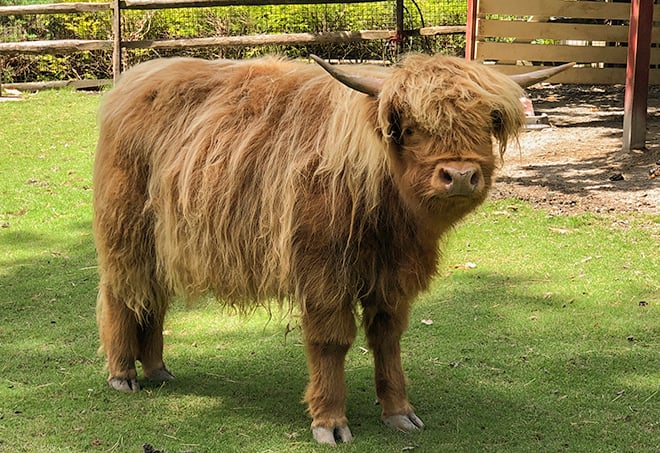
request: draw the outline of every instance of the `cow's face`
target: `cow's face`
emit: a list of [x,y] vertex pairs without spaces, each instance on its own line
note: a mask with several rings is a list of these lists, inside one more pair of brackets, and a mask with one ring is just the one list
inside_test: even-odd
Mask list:
[[435,220],[446,220],[452,223],[483,202],[492,184],[493,173],[498,157],[496,142],[502,153],[508,139],[516,136],[525,121],[519,98],[523,91],[507,77],[481,65],[454,58],[414,56],[408,58],[384,80],[378,95],[378,127],[385,142],[394,177],[399,190],[410,209],[425,213]]
[[406,112],[393,111],[390,116],[387,137],[394,179],[403,198],[410,209],[437,218],[441,217],[452,221],[463,216],[484,201],[491,186],[496,160],[491,130],[493,124],[483,124],[473,132],[469,140],[458,140],[430,131]]
[[516,137],[524,122],[524,114],[519,99],[524,93],[511,79],[485,66],[454,57],[410,55],[388,73],[365,75],[352,74],[338,70],[317,57],[313,58],[335,78],[352,89],[368,95],[378,105],[375,129],[381,134],[392,170],[392,175],[399,192],[410,209],[428,216],[433,220],[453,223],[484,200],[491,185],[496,159],[493,143],[498,142],[501,155],[509,139]]

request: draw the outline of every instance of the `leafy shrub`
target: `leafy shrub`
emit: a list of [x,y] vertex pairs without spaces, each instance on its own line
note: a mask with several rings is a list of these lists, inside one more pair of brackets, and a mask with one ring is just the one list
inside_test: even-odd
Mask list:
[[[279,33],[323,32],[345,30],[395,29],[394,1],[363,4],[352,4],[220,7],[212,8],[190,8],[138,11],[124,11],[122,19],[122,40],[155,40],[221,36],[234,36]],[[205,58],[245,58],[271,53],[277,53],[294,58],[308,55],[312,52],[328,57],[358,60],[393,58],[392,43],[377,41],[355,43],[217,48],[156,50],[152,49],[124,49],[123,58],[126,66],[157,57],[184,55]],[[11,16],[0,17],[0,41],[9,42],[73,39],[90,40],[112,40],[112,15],[109,11],[98,13]],[[70,79],[99,79],[112,77],[111,51],[90,51],[66,55],[17,55],[0,57],[2,81],[13,82]],[[429,25],[465,24],[466,0],[417,0],[417,4],[406,1],[405,27],[411,29]],[[405,44],[405,50],[462,54],[464,47],[464,37],[460,35],[408,39]],[[32,3],[25,0],[0,0],[0,5]]]

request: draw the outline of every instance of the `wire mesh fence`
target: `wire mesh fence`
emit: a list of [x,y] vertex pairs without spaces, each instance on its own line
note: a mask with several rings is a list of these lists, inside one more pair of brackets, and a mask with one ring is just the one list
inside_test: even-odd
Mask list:
[[[342,30],[394,30],[396,26],[395,0],[353,4],[332,4],[265,6],[242,6],[203,8],[186,8],[171,10],[125,11],[122,35],[129,40],[153,40],[288,33],[321,33]],[[393,40],[368,41],[325,44],[243,46],[197,49],[134,49],[125,54],[125,65],[130,66],[144,59],[175,55],[194,55],[206,57],[245,58],[272,53],[282,54],[293,58],[315,53],[330,58],[357,60],[393,60]],[[432,26],[465,24],[467,0],[405,0],[404,5],[404,29],[411,30]],[[434,53],[464,54],[464,35],[438,35],[433,37],[407,37],[403,44],[403,51],[422,51]]]
[[[140,10],[122,10],[122,41],[148,41],[306,33],[314,34],[341,31],[378,30],[396,30],[396,4],[395,0],[361,3],[292,5],[207,7]],[[193,56],[205,58],[245,58],[274,53],[295,58],[315,53],[328,58],[354,60],[395,60],[395,44],[390,38],[327,43],[247,45],[185,48],[125,48],[122,56],[124,67],[129,67],[141,61],[166,56]],[[73,39],[112,39],[112,13],[108,11],[100,13],[0,16],[0,42]],[[106,51],[87,51],[68,55],[2,55],[2,77],[4,81],[53,80],[72,78],[107,78],[111,76],[111,54]],[[404,29],[410,30],[443,25],[465,25],[467,0],[404,0]],[[406,37],[402,44],[403,52],[416,51],[462,55],[464,51],[464,34]],[[0,0],[0,6],[52,2],[37,0]]]

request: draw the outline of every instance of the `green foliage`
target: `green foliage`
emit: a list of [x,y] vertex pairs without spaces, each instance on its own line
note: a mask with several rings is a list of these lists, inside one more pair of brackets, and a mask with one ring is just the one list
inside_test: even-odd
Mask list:
[[[123,11],[122,34],[124,40],[153,40],[283,33],[296,33],[395,28],[394,1],[359,4],[245,6],[202,8],[184,8],[140,11],[132,10]],[[13,42],[32,40],[59,40],[64,39],[107,40],[112,38],[110,11],[99,13],[12,16],[0,18],[0,41]],[[370,59],[390,58],[392,51],[390,42],[371,41],[365,42],[325,45],[281,46],[266,46],[251,48],[214,48],[175,50],[124,50],[124,60],[128,66],[160,56],[186,55],[207,58],[245,58],[271,53],[276,53],[295,58],[307,55],[312,52],[333,58]],[[3,58],[2,75],[5,82],[92,78],[111,78],[111,52],[95,51],[65,55],[43,56],[17,55]],[[466,0],[417,0],[418,9],[413,2],[406,1],[405,28],[412,29],[425,25],[465,24]],[[407,51],[439,52],[459,55],[463,53],[464,37],[440,36],[426,39],[415,38],[407,40],[405,47]],[[1,0],[15,5],[23,2]]]
[[[530,451],[658,451],[660,447],[659,339],[660,311],[659,253],[660,216],[634,214],[623,216],[583,215],[554,217],[515,199],[490,202],[458,227],[443,246],[446,254],[433,287],[418,300],[402,345],[404,365],[410,380],[410,397],[427,428],[411,436],[384,428],[374,401],[372,361],[361,336],[347,357],[348,415],[356,442],[341,447],[343,452]],[[138,451],[147,443],[169,452],[277,451],[298,452],[323,451],[312,442],[308,419],[300,402],[307,377],[300,330],[286,334],[288,321],[276,311],[241,317],[209,300],[189,309],[176,303],[166,322],[166,361],[178,379],[163,386],[148,385],[137,395],[120,394],[107,387],[95,328],[96,262],[91,233],[91,172],[96,135],[95,115],[101,96],[54,89],[31,96],[22,102],[0,103],[0,296],[0,452]]]

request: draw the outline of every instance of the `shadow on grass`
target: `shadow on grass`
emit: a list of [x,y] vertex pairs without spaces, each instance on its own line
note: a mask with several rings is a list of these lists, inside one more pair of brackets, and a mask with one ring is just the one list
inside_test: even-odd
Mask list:
[[[376,451],[374,445],[395,452],[411,446],[420,451],[457,450],[578,449],[594,444],[642,450],[652,446],[659,429],[650,408],[658,405],[651,383],[660,365],[652,338],[660,332],[640,326],[632,333],[613,324],[594,328],[593,308],[574,305],[568,297],[550,300],[526,290],[530,283],[523,274],[512,276],[482,271],[463,276],[456,273],[420,298],[403,342],[404,364],[411,382],[410,397],[428,428],[412,436],[388,430],[379,420],[380,409],[374,405],[373,373],[370,361],[354,348],[349,355],[347,414],[357,442],[348,451]],[[303,348],[293,340],[285,343],[275,324],[267,333],[258,329],[224,332],[218,327],[217,341],[228,346],[196,348],[182,339],[170,339],[165,359],[178,379],[162,386],[147,383],[141,396],[117,394],[105,386],[101,362],[96,355],[97,340],[94,313],[96,286],[95,259],[87,224],[73,225],[70,244],[55,244],[67,256],[39,256],[16,267],[0,277],[1,343],[4,383],[2,411],[9,426],[24,426],[42,417],[58,420],[64,433],[80,429],[76,414],[86,410],[90,425],[103,425],[107,439],[125,435],[127,446],[134,450],[144,441],[158,446],[168,432],[163,425],[179,427],[179,438],[196,435],[204,450],[240,447],[252,451],[269,447],[269,439],[279,445],[313,445],[302,399],[307,377]],[[73,398],[61,389],[69,385],[77,396],[94,389],[94,410],[89,409],[89,398]],[[63,436],[60,447],[80,449],[80,438]],[[128,407],[141,415],[141,423],[122,418]],[[423,318],[434,319],[433,326],[419,323]],[[206,402],[197,406],[188,396]],[[218,325],[222,326],[222,315],[218,309]],[[167,409],[181,403],[184,408]]]
[[[635,344],[622,334],[627,331],[601,327],[593,330],[593,338],[585,329],[592,321],[573,323],[566,320],[572,316],[586,316],[591,309],[583,306],[571,313],[571,300],[556,299],[551,302],[543,295],[521,295],[529,282],[523,277],[513,277],[483,272],[468,282],[448,282],[440,301],[428,295],[413,312],[413,319],[431,316],[437,329],[413,321],[403,345],[404,362],[411,382],[410,393],[418,414],[427,424],[426,430],[411,436],[389,431],[378,421],[380,409],[375,406],[371,364],[348,369],[347,376],[349,394],[347,412],[357,446],[384,444],[399,450],[411,445],[433,452],[432,446],[445,445],[463,449],[536,448],[579,449],[607,438],[610,446],[649,447],[649,438],[636,436],[635,431],[651,432],[657,430],[650,404],[645,400],[653,395],[652,377],[660,362],[653,352],[652,337],[657,330],[650,330]],[[214,361],[180,353],[172,363],[179,381],[163,386],[162,395],[193,395],[218,399],[216,406],[185,417],[185,423],[202,428],[223,426],[223,415],[246,411],[253,423],[277,425],[287,434],[292,429],[308,440],[307,423],[300,401],[307,377],[302,349],[299,345],[270,344],[267,349],[243,347],[233,352],[231,344],[246,344],[245,334],[220,334],[221,340],[231,346]],[[534,323],[535,327],[526,326],[503,315],[501,306],[524,317],[523,323]],[[550,321],[539,329],[547,315]]]

